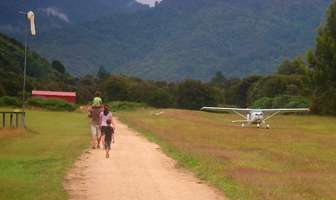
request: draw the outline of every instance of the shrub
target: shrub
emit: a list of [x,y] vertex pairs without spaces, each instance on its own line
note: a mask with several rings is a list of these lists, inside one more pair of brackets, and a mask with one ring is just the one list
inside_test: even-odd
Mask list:
[[282,96],[277,96],[273,98],[272,103],[272,108],[288,108],[285,106],[291,102],[293,97],[288,95],[280,95]]
[[203,83],[200,81],[190,80],[186,80],[180,84],[179,85],[177,89],[177,103],[179,108],[188,109],[197,109],[197,110],[203,107],[204,106],[216,106],[220,103],[221,97],[221,93],[219,89]]
[[142,108],[149,107],[144,103],[131,102],[125,101],[115,101],[108,103],[109,106],[111,111],[113,112],[124,111],[133,111],[139,108]]
[[28,99],[28,105],[35,107],[43,108],[48,110],[59,111],[72,111],[76,110],[78,106],[76,104],[72,104],[62,100],[56,99],[49,99],[35,98],[32,98]]
[[174,106],[175,100],[173,96],[168,92],[162,89],[159,89],[151,93],[150,94],[147,101],[150,106],[153,106],[159,108],[166,108]]
[[0,97],[0,106],[20,106],[20,103],[18,99],[14,97],[4,96],[2,97]]
[[257,108],[261,109],[261,108],[263,109],[272,108],[273,100],[273,98],[268,97],[264,97],[262,98],[257,100],[252,104],[252,108]]
[[298,96],[299,97],[292,97],[289,102],[284,106],[287,108],[309,108],[311,105],[311,101],[308,99],[307,98]]
[[311,106],[311,102],[308,98],[300,96],[292,96],[286,95],[283,95],[272,98],[268,97],[264,97],[255,101],[252,105],[253,108],[261,108],[265,109],[270,108],[306,108]]
[[325,115],[336,115],[336,100],[335,102],[336,96],[336,89],[334,89],[332,88],[318,93],[318,96],[316,93],[313,97],[313,101],[312,110],[314,113]]

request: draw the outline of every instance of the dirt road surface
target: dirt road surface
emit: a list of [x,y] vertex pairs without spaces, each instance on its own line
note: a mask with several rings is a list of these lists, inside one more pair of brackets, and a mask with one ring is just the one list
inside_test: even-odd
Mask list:
[[176,168],[176,162],[161,152],[158,145],[149,142],[139,134],[118,121],[116,121],[117,125],[116,143],[112,147],[110,158],[106,160],[104,150],[88,150],[75,165],[65,180],[64,187],[70,195],[70,199],[75,200],[174,200],[226,200],[223,194],[210,187],[185,170]]

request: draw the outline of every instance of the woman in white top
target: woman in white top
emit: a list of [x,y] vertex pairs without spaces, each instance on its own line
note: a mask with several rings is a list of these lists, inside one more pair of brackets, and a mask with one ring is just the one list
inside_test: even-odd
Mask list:
[[[112,127],[115,131],[115,124],[113,119],[112,112],[109,111],[109,107],[108,105],[104,105],[104,109],[103,110],[100,114],[100,119],[101,125],[100,123],[101,130],[101,134],[102,144],[104,144],[104,137],[106,132],[109,131],[109,127],[112,126]],[[111,121],[111,125],[110,125],[106,122],[109,120]]]

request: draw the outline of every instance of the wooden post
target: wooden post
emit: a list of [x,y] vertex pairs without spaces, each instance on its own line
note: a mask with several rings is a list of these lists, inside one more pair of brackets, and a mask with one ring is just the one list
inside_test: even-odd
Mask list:
[[16,121],[16,128],[19,128],[19,113],[16,113],[16,117],[15,115]]
[[13,113],[11,113],[10,116],[10,128],[13,128]]
[[23,112],[22,115],[22,128],[26,128],[26,123],[25,114],[27,113]]
[[2,128],[5,128],[6,126],[6,114],[4,113],[2,113],[3,120],[2,121]]

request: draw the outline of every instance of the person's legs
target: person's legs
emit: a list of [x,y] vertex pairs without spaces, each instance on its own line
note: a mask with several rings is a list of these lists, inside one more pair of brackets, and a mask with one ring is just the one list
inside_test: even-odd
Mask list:
[[105,136],[108,130],[107,131],[107,127],[103,126],[101,132],[101,145],[102,143],[104,150],[105,148]]
[[111,148],[111,135],[110,133],[106,133],[105,136],[105,141],[104,145],[105,143],[104,147],[106,151],[106,158],[109,158],[109,152]]
[[99,126],[98,125],[94,126],[96,127],[96,145],[98,149],[100,146],[101,131]]
[[97,138],[96,133],[96,126],[92,124],[91,125],[91,138],[92,148],[95,149],[96,147],[96,142]]
[[109,148],[105,148],[106,154],[106,158],[109,158],[109,153],[110,149]]

